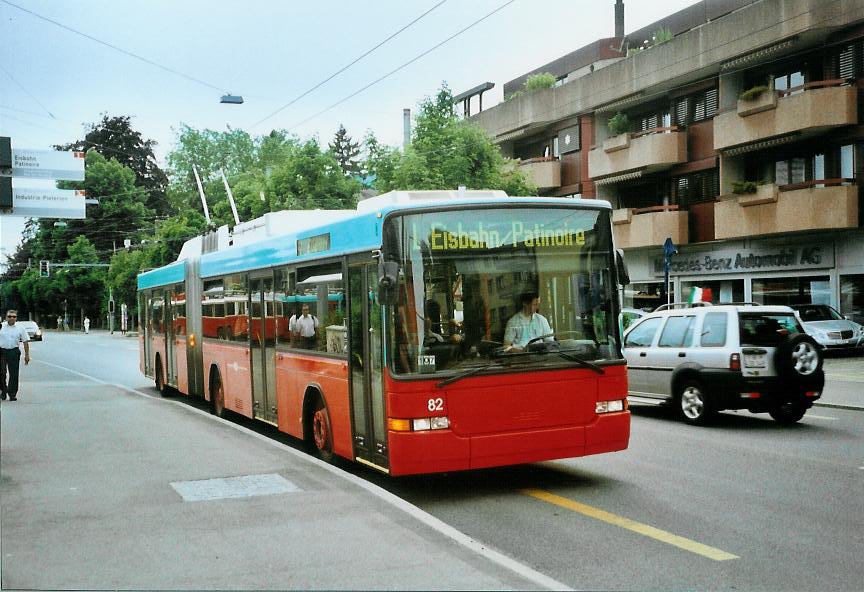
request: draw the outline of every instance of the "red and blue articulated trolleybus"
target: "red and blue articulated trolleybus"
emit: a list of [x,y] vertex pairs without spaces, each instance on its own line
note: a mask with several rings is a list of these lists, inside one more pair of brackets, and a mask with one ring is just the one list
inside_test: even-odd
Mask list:
[[281,211],[187,241],[177,261],[138,277],[142,370],[158,387],[207,400],[216,416],[228,411],[269,424],[303,441],[323,460],[344,457],[395,476],[464,470],[582,456],[627,449],[630,429],[626,369],[617,319],[626,271],[620,251],[614,250],[610,204],[597,200],[506,196],[502,191],[452,191],[393,192],[361,201],[355,211]]

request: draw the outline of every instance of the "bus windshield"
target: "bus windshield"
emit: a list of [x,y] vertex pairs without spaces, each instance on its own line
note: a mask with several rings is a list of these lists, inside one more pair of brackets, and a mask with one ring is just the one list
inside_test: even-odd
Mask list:
[[[388,363],[395,374],[406,375],[460,372],[485,365],[530,367],[563,366],[585,367],[584,362],[618,361],[623,358],[618,344],[611,226],[607,211],[599,209],[513,207],[509,208],[433,211],[390,218],[384,236],[392,238],[385,248],[399,260],[398,302],[388,327],[387,343]],[[508,357],[512,363],[490,364]]]

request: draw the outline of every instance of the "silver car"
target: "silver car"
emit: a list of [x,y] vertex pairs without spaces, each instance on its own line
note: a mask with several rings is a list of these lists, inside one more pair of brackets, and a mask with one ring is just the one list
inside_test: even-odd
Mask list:
[[638,320],[624,335],[624,350],[628,365],[629,394],[632,399],[673,405],[684,421],[698,425],[707,423],[718,411],[726,409],[746,409],[754,413],[768,412],[779,423],[796,423],[820,396],[824,386],[821,350],[814,340],[805,333],[793,310],[786,306],[734,305],[704,305],[696,307],[684,303],[664,306]]
[[42,332],[37,323],[34,321],[21,320],[16,323],[19,327],[20,326],[26,330],[31,341],[42,341],[43,337]]
[[803,305],[791,305],[797,313],[806,333],[814,338],[819,345],[826,349],[847,349],[864,351],[864,326],[847,319],[830,306],[822,304],[807,304]]

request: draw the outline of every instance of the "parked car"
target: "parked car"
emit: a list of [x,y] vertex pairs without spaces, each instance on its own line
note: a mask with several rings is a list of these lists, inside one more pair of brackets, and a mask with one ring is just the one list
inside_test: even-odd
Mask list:
[[42,341],[43,337],[42,332],[38,325],[35,321],[17,321],[16,324],[20,326],[26,330],[31,341]]
[[826,349],[856,349],[864,351],[864,326],[847,319],[829,305],[820,304],[792,305],[792,307],[797,313],[806,333],[815,339],[818,344]]
[[793,309],[785,306],[737,305],[700,305],[677,304],[663,306],[639,319],[624,335],[624,350],[628,365],[629,390],[631,397],[672,404],[685,422],[697,425],[705,424],[721,409],[746,409],[754,413],[768,412],[776,421],[786,424],[797,422],[821,395],[824,385],[823,360],[821,350],[812,337],[806,334]]

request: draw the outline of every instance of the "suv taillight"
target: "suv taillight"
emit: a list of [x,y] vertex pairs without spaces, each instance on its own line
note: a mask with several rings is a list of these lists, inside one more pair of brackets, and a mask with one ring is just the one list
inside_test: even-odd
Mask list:
[[741,370],[741,359],[740,354],[736,353],[732,353],[730,356],[729,365],[730,370],[739,371]]

